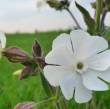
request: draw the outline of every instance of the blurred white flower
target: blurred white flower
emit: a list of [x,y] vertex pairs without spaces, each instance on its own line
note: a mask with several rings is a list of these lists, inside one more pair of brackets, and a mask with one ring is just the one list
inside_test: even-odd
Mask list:
[[74,94],[75,100],[76,102],[81,103],[87,102],[91,100],[92,96],[92,91],[103,91],[108,90],[108,86],[103,80],[110,82],[110,73],[109,69],[110,65],[110,50],[107,50],[108,46],[108,45],[107,41],[103,38],[99,36],[90,36],[88,33],[81,30],[75,30],[71,32],[70,35],[66,34],[62,34],[53,41],[52,51],[49,52],[45,59],[46,63],[48,64],[44,69],[44,75],[51,85],[55,87],[60,86],[63,94],[67,100],[70,100],[73,96]]
[[0,32],[0,56],[1,58],[1,53],[5,47],[6,45],[6,38],[4,33]]
[[38,0],[37,3],[37,5],[36,5],[38,9],[39,9],[46,5],[46,0]]
[[4,33],[0,33],[0,48],[5,48],[6,44],[6,38]]

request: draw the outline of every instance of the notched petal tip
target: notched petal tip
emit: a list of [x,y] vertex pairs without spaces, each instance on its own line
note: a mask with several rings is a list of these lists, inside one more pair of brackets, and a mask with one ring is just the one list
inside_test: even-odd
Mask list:
[[97,75],[96,75],[94,71],[90,70],[82,76],[83,80],[83,83],[86,88],[90,90],[97,91],[105,91],[109,89],[108,85],[103,81],[99,79]]

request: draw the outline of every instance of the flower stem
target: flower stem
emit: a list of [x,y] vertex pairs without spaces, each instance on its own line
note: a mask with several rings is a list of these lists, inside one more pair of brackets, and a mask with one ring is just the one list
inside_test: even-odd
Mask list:
[[102,0],[96,0],[96,32],[99,33],[100,31],[100,19],[102,6]]
[[90,103],[90,109],[97,109],[96,100],[96,94],[94,92],[92,100]]
[[43,101],[36,103],[35,103],[33,107],[36,107],[43,104],[47,104],[49,102],[55,101],[55,97],[51,97],[51,98],[43,100]]
[[59,103],[60,109],[69,109],[68,105],[67,104],[67,103],[63,97]]
[[69,8],[65,8],[68,13],[69,13],[76,24],[76,25],[80,30],[81,28],[78,22],[73,14],[70,10]]
[[56,97],[58,97],[59,98],[57,102],[57,104],[59,108],[57,109],[69,109],[66,101],[62,95],[60,89],[59,88],[56,92],[58,93],[56,93]]
[[86,104],[85,105],[85,109],[89,109],[89,105],[91,104],[88,103]]

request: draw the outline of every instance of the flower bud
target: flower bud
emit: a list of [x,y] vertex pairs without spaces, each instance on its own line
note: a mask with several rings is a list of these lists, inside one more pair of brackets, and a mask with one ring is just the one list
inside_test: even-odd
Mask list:
[[3,55],[8,58],[9,61],[15,63],[24,63],[29,61],[30,59],[27,53],[26,53],[22,50],[20,48],[14,47],[10,47],[12,48],[8,48],[3,51]]
[[19,77],[20,80],[27,78],[27,77],[36,75],[36,71],[35,68],[30,67],[32,66],[25,66],[25,67],[20,74]]
[[40,45],[36,40],[33,46],[33,56],[36,57],[40,57],[42,55],[42,51]]
[[33,102],[26,102],[22,103],[18,103],[14,108],[15,109],[33,109],[35,107],[35,103]]
[[70,4],[68,0],[59,0],[61,1],[55,0],[47,0],[47,4],[51,7],[56,9],[57,10],[61,10],[66,8],[69,7]]

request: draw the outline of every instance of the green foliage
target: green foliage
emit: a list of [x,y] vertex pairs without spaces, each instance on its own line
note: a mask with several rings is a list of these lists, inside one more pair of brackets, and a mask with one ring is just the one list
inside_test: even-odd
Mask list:
[[94,33],[95,29],[95,22],[93,18],[92,18],[87,10],[76,2],[75,1],[76,5],[76,6],[82,14],[85,22],[88,28],[88,32],[92,34]]
[[[0,73],[0,109],[13,109],[13,108],[17,103],[27,101],[40,101],[46,97],[48,96],[45,93],[41,83],[41,78],[38,76],[32,77],[22,80],[22,81],[18,79],[18,77],[13,76],[13,72],[14,72],[19,69],[23,68],[23,66],[19,64],[13,64],[7,61],[7,59],[3,58],[0,61],[0,68],[1,66]],[[60,33],[58,32],[49,32],[51,33],[47,33],[27,34],[7,34],[7,47],[12,46],[16,46],[22,48],[28,52],[31,57],[32,50],[32,46],[35,40],[38,39],[38,40],[41,44],[45,55],[51,48],[52,40]],[[47,107],[45,107],[45,109],[50,109]]]

